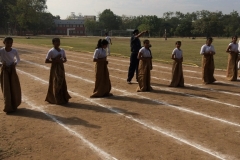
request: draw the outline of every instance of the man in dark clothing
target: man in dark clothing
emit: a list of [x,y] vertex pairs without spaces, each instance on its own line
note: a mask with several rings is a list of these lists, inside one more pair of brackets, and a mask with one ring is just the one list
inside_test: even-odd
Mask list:
[[133,77],[134,77],[134,73],[136,70],[136,79],[138,82],[138,69],[139,59],[137,58],[139,50],[141,49],[141,43],[139,39],[139,37],[143,35],[144,33],[148,33],[148,31],[144,31],[140,33],[139,34],[139,29],[138,31],[137,29],[133,31],[133,34],[130,41],[131,53],[130,60],[130,64],[128,74],[127,82],[130,84]]

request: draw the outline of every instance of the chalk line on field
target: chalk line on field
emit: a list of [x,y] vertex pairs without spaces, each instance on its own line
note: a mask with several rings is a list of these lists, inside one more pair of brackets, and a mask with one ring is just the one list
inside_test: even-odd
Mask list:
[[[87,63],[73,60],[68,59],[68,61],[77,63],[84,64],[89,66],[93,66]],[[216,81],[224,84],[227,84],[233,86],[240,87],[240,85],[229,83],[222,81]],[[201,78],[190,76],[184,75],[184,77],[186,77],[196,79],[201,80]],[[153,66],[163,68],[170,70],[172,70],[168,67],[162,66],[153,65]],[[122,72],[127,72],[129,71],[125,71],[118,69],[108,67],[110,68],[108,69],[116,70]],[[167,74],[171,74],[172,73],[161,71],[161,73]],[[89,58],[81,57],[81,59],[91,60]],[[125,65],[119,64],[113,63],[114,65],[127,66]],[[78,58],[80,58],[75,56],[69,55],[67,55],[70,57]],[[153,70],[153,72],[157,72],[159,71]],[[191,72],[193,72],[200,73],[195,71],[190,71]],[[30,56],[29,55],[27,56],[32,57],[34,56]],[[201,86],[203,85],[199,85],[197,86]],[[225,93],[228,94],[228,92]],[[225,77],[224,75],[223,77]]]
[[[122,62],[127,63],[131,62],[128,60],[129,61],[125,60],[121,60],[110,57],[107,59],[111,60],[120,62],[118,61]],[[160,68],[164,68],[170,70],[171,70],[171,68],[163,66],[153,65],[155,67]],[[199,72],[197,71],[187,70],[183,70],[186,72],[194,73],[198,73],[199,75]],[[226,76],[221,75],[217,74],[213,74],[216,76],[223,77],[225,78]],[[77,55],[76,53],[72,52],[72,54]],[[86,56],[85,54],[84,56]]]
[[[220,104],[226,105],[231,107],[240,108],[240,106],[235,105],[233,104],[222,102],[216,100],[212,100],[208,98],[198,96],[194,95],[181,92],[174,91],[169,89],[163,89],[155,86],[155,88],[162,89],[160,90],[170,91],[175,93],[179,93],[187,96],[196,98],[212,102]],[[70,77],[83,80],[90,83],[94,83],[94,82],[84,78],[70,74],[66,73],[66,75],[68,75]],[[49,70],[49,68],[45,66],[37,64],[37,63],[32,62],[24,60],[21,60],[27,63],[29,63],[35,65],[36,65],[45,69]],[[125,81],[125,79],[118,77],[110,75],[110,77],[117,78],[115,79],[120,79]],[[67,66],[73,67],[75,68],[82,69],[82,68],[76,66],[70,65],[67,64]],[[86,70],[88,69],[83,69],[85,70]],[[90,71],[92,70],[87,70]],[[157,77],[152,77],[155,78]],[[224,91],[219,91],[222,92]],[[187,83],[186,85],[188,85]]]
[[[204,87],[199,86],[201,85],[196,86],[198,85],[193,85],[186,83],[184,84],[187,86],[203,89],[208,90],[212,92],[219,93],[217,92],[221,93],[235,96],[240,96],[240,94],[236,93],[229,92],[225,91],[212,89]],[[170,80],[162,78],[158,78],[153,76],[151,76],[151,78],[159,80],[161,80],[165,81],[170,82]],[[86,64],[90,66],[91,65],[83,62],[80,62],[72,60],[68,60],[70,61],[78,63]],[[123,72],[127,72],[128,71],[124,71],[119,69],[110,68],[109,66],[109,69],[115,70]],[[68,65],[72,67],[74,65]],[[79,69],[82,69],[80,66]],[[76,68],[76,66],[73,67]],[[86,70],[88,69],[83,69]],[[30,63],[32,63],[31,61]]]
[[[170,90],[172,92],[183,94],[187,96],[188,96],[204,100],[220,104],[226,105],[231,107],[240,108],[240,106],[234,105],[229,103],[221,102],[216,100],[212,100],[208,98],[198,96],[190,94],[183,93]],[[90,83],[95,83],[92,81],[90,81],[84,78],[70,74],[66,73],[66,75],[68,75],[70,77],[79,79],[80,77],[80,79]],[[35,65],[40,65],[29,61],[28,61],[22,60],[25,62]],[[219,91],[221,92],[235,95],[239,95],[238,94],[230,93],[231,92]],[[125,81],[125,79],[118,77],[114,76],[110,76],[115,78],[117,79],[121,79]],[[42,67],[45,69],[49,69],[48,67],[41,65],[39,66]],[[81,69],[81,68],[71,65],[68,65],[68,66],[76,68]],[[154,77],[152,77],[158,79],[160,78]],[[189,85],[191,84],[187,84],[185,85]],[[160,87],[156,87],[154,88],[158,88]],[[83,69],[86,70],[88,69]],[[92,70],[87,70],[90,71]],[[165,80],[164,78],[163,80]],[[162,90],[164,90],[163,88]],[[169,91],[168,89],[167,91]]]
[[[198,144],[181,138],[175,135],[174,133],[170,132],[167,131],[159,127],[154,126],[143,121],[132,117],[130,116],[125,115],[122,113],[112,108],[97,102],[95,100],[88,98],[85,97],[77,93],[70,91],[69,91],[71,94],[79,97],[97,105],[107,109],[111,111],[127,118],[150,129],[158,132],[166,136],[181,142],[196,149],[206,153],[214,157],[219,159],[224,160],[228,157],[228,158],[231,156],[227,156],[222,154],[215,151],[213,151]],[[88,141],[86,140],[78,133],[69,128],[56,119],[55,117],[47,113],[43,110],[35,105],[29,102],[30,106],[33,106],[38,109],[49,117],[60,125],[66,129],[71,133],[75,135],[86,143],[93,149],[101,153],[102,156],[107,157],[110,159],[117,159],[115,158],[103,151],[98,148]],[[46,85],[47,83],[48,82],[40,78],[34,78],[36,77],[28,73],[26,74],[30,76],[35,80],[37,80],[41,79],[41,82],[45,82]],[[24,71],[19,72],[22,73],[24,73]]]
[[[156,103],[158,104],[165,105],[174,109],[175,109],[188,113],[200,116],[211,119],[212,120],[218,121],[222,123],[224,123],[226,124],[235,126],[240,127],[240,124],[232,122],[219,118],[211,116],[210,116],[206,114],[191,110],[192,109],[186,109],[188,108],[181,107],[166,103],[167,102],[157,101],[159,100],[154,100],[150,98],[136,94],[136,96],[137,96],[141,98],[143,98]],[[94,83],[93,81],[74,75],[65,73],[67,74],[65,75],[71,76],[71,77],[79,79],[85,81],[89,83]],[[113,89],[120,92],[125,93],[127,93],[132,94],[132,93],[122,90],[115,88],[111,88]],[[42,67],[42,65],[38,64],[34,64],[40,67],[41,68],[47,69],[46,68],[46,66]],[[37,79],[39,79],[38,77],[31,75],[32,76]],[[20,71],[23,73],[23,71],[19,70]],[[27,74],[29,75],[28,72]],[[31,63],[33,63],[32,61]]]
[[[38,110],[40,111],[55,122],[59,125],[61,126],[65,129],[70,133],[77,137],[77,138],[81,139],[83,143],[89,147],[89,148],[95,152],[102,158],[110,160],[113,159],[113,160],[117,160],[117,159],[104,151],[86,139],[79,133],[70,128],[60,121],[58,120],[52,115],[48,113],[45,110],[41,109],[45,106],[39,106],[34,103],[31,101],[24,95],[22,97],[24,103],[25,103],[29,106],[36,110]],[[41,83],[42,82],[46,82],[45,81],[41,79]],[[40,78],[38,79],[37,78],[33,80],[38,80],[40,80]]]

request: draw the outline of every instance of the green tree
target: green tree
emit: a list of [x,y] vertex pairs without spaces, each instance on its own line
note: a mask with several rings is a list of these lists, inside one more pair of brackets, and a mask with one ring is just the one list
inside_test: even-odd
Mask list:
[[140,24],[142,25],[138,26],[138,30],[143,31],[147,30],[150,31],[150,26],[147,24]]
[[121,24],[122,22],[121,17],[114,14],[110,9],[107,9],[105,10],[101,13],[99,15],[99,22],[102,28],[102,29],[111,30],[116,30],[120,29]]
[[87,33],[87,34],[91,34],[98,29],[98,25],[96,21],[88,19],[87,20],[86,19],[84,23]]

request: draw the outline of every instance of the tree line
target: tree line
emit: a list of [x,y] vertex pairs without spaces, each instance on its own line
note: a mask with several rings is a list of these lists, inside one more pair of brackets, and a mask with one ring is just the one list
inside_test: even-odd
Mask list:
[[[167,12],[160,18],[155,15],[130,16],[124,15],[120,16],[113,13],[110,9],[107,9],[100,13],[99,13],[97,21],[91,20],[85,20],[85,26],[87,33],[92,33],[102,31],[120,30],[125,31],[129,29],[149,30],[151,36],[162,37],[165,33],[165,29],[168,37],[173,36],[189,37],[202,36],[209,36],[228,37],[234,35],[240,35],[240,17],[238,11],[233,11],[228,14],[224,14],[220,11],[213,12],[205,10],[190,13],[174,12]],[[0,0],[0,32],[8,33],[9,31],[13,34],[21,33],[23,31],[30,31],[35,34],[40,34],[40,30],[44,34],[49,34],[57,28],[54,23],[54,19],[60,19],[60,16],[54,16],[50,13],[45,11],[47,10],[46,0]]]
[[[35,34],[39,34],[37,33],[41,31],[42,33],[44,30],[44,34],[49,33],[53,30],[55,26],[54,23],[54,19],[59,18],[61,17],[54,17],[51,13],[47,12],[46,11],[47,7],[46,2],[46,0],[0,0],[0,30],[2,33],[21,34],[21,32],[26,31],[30,31]],[[14,32],[19,32],[17,33]]]
[[240,17],[238,11],[233,11],[229,14],[224,14],[220,11],[212,12],[206,10],[198,11],[190,13],[174,12],[167,12],[162,15],[164,16],[160,18],[155,15],[149,16],[144,15],[138,16],[127,16],[125,15],[119,16],[113,13],[110,9],[107,9],[98,15],[99,19],[100,20],[96,21],[86,20],[85,25],[88,32],[93,32],[97,30],[101,30],[108,31],[115,30],[138,29],[142,31],[148,29],[152,36],[161,36],[165,35],[165,29],[168,37],[169,36],[194,37],[197,36],[208,36],[227,37],[240,34]]

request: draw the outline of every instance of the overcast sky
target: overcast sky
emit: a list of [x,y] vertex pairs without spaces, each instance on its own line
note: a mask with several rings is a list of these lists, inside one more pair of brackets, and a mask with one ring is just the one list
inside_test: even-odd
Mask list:
[[225,14],[228,14],[234,10],[239,12],[240,8],[240,0],[47,0],[48,11],[55,15],[60,15],[61,19],[65,19],[71,12],[75,12],[75,14],[81,13],[83,15],[97,15],[105,9],[111,9],[115,14],[120,15],[130,15],[134,16],[143,15],[157,15],[158,17],[162,17],[164,12],[173,11],[180,11],[184,13],[197,11],[202,10],[217,11],[221,11]]

